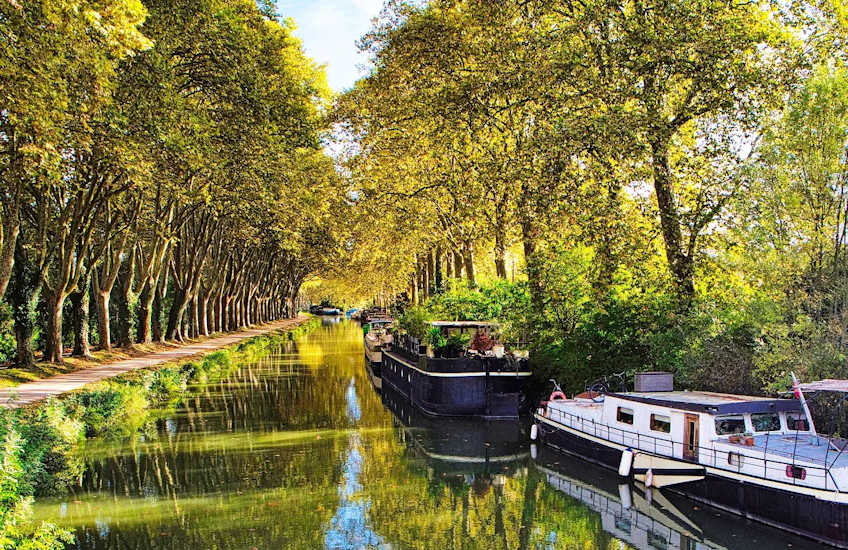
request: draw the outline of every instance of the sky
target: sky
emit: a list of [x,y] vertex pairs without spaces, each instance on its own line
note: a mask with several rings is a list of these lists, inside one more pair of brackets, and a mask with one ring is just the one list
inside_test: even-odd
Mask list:
[[278,12],[284,17],[292,17],[298,27],[295,33],[303,42],[305,53],[320,64],[325,64],[330,87],[336,92],[340,92],[352,86],[364,73],[357,67],[366,63],[366,57],[359,54],[356,41],[371,28],[371,19],[379,14],[384,0],[277,0]]

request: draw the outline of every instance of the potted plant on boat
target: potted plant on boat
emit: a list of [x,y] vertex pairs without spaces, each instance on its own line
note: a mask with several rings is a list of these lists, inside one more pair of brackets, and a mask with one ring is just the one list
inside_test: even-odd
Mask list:
[[469,345],[471,338],[469,334],[461,333],[454,333],[448,337],[443,350],[443,356],[447,358],[452,358],[463,357]]
[[742,435],[742,444],[743,444],[747,446],[753,446],[754,444],[754,438],[752,433],[748,432],[747,432]]
[[436,327],[431,327],[427,333],[425,340],[427,344],[427,355],[434,358],[437,354],[441,355],[443,349],[447,344],[447,340],[442,333],[440,328]]

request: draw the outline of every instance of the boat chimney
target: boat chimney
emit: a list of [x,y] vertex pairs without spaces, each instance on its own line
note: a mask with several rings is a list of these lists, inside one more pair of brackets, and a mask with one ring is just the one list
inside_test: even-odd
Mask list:
[[634,377],[634,391],[639,392],[664,392],[673,391],[673,374],[659,371],[637,372]]

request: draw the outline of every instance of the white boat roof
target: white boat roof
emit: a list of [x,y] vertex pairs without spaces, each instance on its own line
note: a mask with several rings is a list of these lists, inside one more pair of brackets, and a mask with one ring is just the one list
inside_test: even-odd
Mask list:
[[833,392],[848,393],[848,380],[840,379],[826,379],[822,380],[804,383],[799,384],[801,391],[828,391]]
[[485,321],[429,321],[428,324],[435,327],[477,328],[478,327],[495,327],[499,325],[495,322]]
[[716,414],[731,414],[790,411],[801,411],[800,402],[794,399],[778,399],[763,397],[728,394],[698,391],[671,391],[669,392],[637,392],[613,393],[608,395],[621,399],[679,409]]

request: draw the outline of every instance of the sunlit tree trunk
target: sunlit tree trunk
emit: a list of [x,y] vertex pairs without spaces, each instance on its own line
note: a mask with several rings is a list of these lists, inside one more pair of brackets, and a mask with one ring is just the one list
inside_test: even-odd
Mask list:
[[472,287],[476,285],[474,262],[473,244],[470,240],[465,242],[464,253],[464,257],[466,277],[468,284]]
[[63,341],[62,337],[63,309],[67,293],[61,290],[55,290],[48,293],[45,300],[46,310],[46,326],[44,356],[45,361],[57,363],[61,363],[63,358]]

